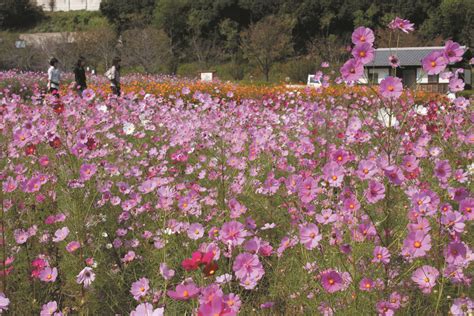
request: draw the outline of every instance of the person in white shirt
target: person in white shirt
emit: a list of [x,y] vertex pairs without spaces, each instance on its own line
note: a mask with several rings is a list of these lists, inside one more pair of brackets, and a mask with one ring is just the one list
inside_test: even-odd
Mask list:
[[59,62],[57,58],[53,57],[52,59],[51,57],[50,62],[49,61],[50,66],[48,70],[48,84],[47,86],[50,93],[54,95],[59,96],[59,90],[60,78],[61,76],[59,68],[58,69]]
[[120,87],[120,64],[121,60],[120,57],[115,57],[112,62],[112,66],[105,74],[106,77],[110,80],[110,84],[112,92],[112,93],[118,95],[116,96],[120,96],[121,92]]

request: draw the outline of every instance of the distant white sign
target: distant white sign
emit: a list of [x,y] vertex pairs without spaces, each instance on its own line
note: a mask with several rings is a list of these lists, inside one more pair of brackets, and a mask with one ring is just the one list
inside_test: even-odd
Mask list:
[[316,87],[317,88],[322,86],[321,81],[318,79],[316,79],[315,75],[308,75],[307,86],[314,87]]
[[211,72],[204,72],[202,73],[201,74],[201,81],[209,82],[213,80],[213,73]]
[[17,40],[15,43],[15,47],[18,48],[25,48],[26,46],[26,41],[22,40]]

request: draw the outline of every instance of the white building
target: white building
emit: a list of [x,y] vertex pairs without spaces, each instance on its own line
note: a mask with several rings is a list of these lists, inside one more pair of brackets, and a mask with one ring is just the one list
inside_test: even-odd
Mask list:
[[77,10],[98,11],[100,7],[101,0],[33,0],[37,5],[42,7],[46,11],[73,11]]
[[[402,48],[379,48],[375,50],[375,56],[374,61],[365,66],[365,71],[364,78],[358,82],[365,84],[369,82],[377,84],[381,82],[386,76],[396,76],[402,79],[405,86],[433,92],[446,92],[448,87],[449,80],[441,78],[439,75],[429,75],[424,72],[422,66],[422,59],[433,51],[441,51],[445,47],[406,47]],[[447,68],[465,68],[462,76],[467,86],[472,86],[472,76],[470,67],[467,67],[461,62],[457,64],[450,64]],[[392,55],[397,56],[400,66],[394,69],[390,66],[389,57]],[[466,51],[466,47],[461,47]]]

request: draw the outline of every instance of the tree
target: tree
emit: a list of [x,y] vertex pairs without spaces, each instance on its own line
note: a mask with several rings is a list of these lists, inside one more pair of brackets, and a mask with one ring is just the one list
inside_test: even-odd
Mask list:
[[0,3],[0,29],[19,28],[23,28],[34,25],[36,23],[43,17],[43,13],[40,7],[33,5],[30,0],[2,0]]
[[290,54],[293,50],[291,33],[294,23],[290,19],[277,17],[272,15],[265,18],[255,24],[251,25],[248,30],[242,33],[241,38],[241,46],[246,57],[251,61],[255,62],[265,77],[266,81],[269,81],[269,75],[272,65]]
[[103,69],[107,69],[111,64],[112,59],[118,54],[118,40],[117,35],[113,29],[109,27],[105,27],[92,30],[87,32],[79,33],[76,38],[77,51],[78,55],[81,55],[85,57],[90,65],[97,67],[101,66]]
[[108,19],[110,23],[116,26],[119,33],[127,29],[139,27],[143,27],[144,25],[148,25],[152,22],[155,5],[156,0],[103,0],[100,5],[100,12]]
[[134,29],[125,31],[122,36],[123,47],[122,48],[122,54],[124,65],[135,67],[141,67],[147,73],[155,73],[167,67],[171,56],[171,48],[169,45],[169,40],[165,32],[151,27],[148,27],[144,29]]

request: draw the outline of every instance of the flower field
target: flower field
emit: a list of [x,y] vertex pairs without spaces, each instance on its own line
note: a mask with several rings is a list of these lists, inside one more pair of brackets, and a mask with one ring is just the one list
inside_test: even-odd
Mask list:
[[[15,315],[315,315],[469,315],[474,309],[472,282],[474,199],[472,194],[474,118],[469,101],[461,97],[451,101],[441,96],[399,89],[397,78],[389,77],[379,89],[332,84],[319,90],[290,90],[283,86],[255,87],[218,82],[209,84],[169,77],[128,76],[124,80],[124,96],[109,96],[105,79],[97,76],[80,98],[69,87],[63,87],[60,98],[41,94],[41,74],[9,72],[0,73],[1,80],[8,83],[0,93],[1,135],[0,178],[2,182],[0,310]],[[352,77],[360,61],[354,58],[341,72]]]

